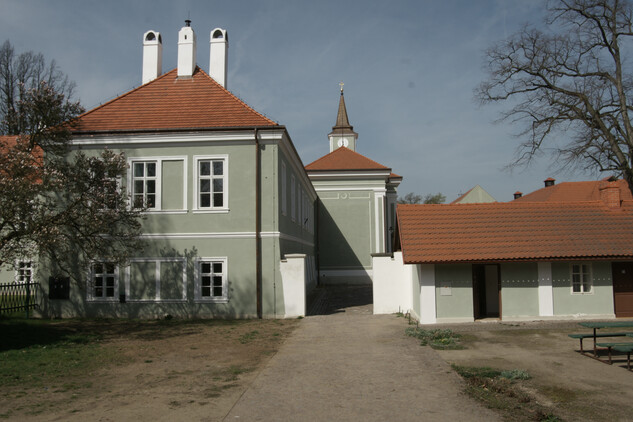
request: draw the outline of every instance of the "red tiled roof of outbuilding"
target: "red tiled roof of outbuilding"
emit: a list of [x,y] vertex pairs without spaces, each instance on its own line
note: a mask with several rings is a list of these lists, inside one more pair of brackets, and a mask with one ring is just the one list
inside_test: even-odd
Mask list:
[[[346,147],[341,147],[305,166],[306,171],[326,171],[337,170],[346,171],[379,170],[383,170],[391,172],[391,169],[376,162]],[[394,174],[392,177],[401,177]]]
[[[553,186],[545,187],[515,199],[514,202],[562,202],[585,201],[595,201],[600,200],[600,193],[599,188],[604,181],[590,181],[568,182],[563,182]],[[620,178],[617,183],[620,188],[620,196],[622,200],[633,200],[633,196],[629,190],[627,182]]]
[[72,129],[74,133],[91,132],[118,132],[146,130],[195,129],[245,127],[278,126],[277,123],[257,112],[216,82],[200,68],[196,68],[192,78],[177,78],[177,68],[169,72],[78,117],[77,126]]
[[452,204],[432,205],[398,205],[397,212],[399,237],[405,263],[437,263],[523,261],[577,259],[612,259],[633,257],[633,201],[624,201],[621,208],[613,209],[608,207],[601,201],[592,201],[568,203],[554,202],[523,202],[514,201],[506,203]]

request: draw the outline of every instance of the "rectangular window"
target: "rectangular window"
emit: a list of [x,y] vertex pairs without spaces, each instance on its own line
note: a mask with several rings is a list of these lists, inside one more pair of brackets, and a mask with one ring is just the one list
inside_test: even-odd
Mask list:
[[31,261],[17,261],[15,268],[15,273],[14,278],[15,282],[20,284],[25,283],[30,283],[32,280],[33,270],[33,266]]
[[286,215],[287,213],[287,190],[286,171],[286,167],[285,163],[282,162],[281,173],[281,209],[282,215]]
[[228,208],[228,156],[200,156],[194,158],[196,168],[195,185],[196,193],[194,209],[205,211],[214,211],[221,210],[226,211]]
[[140,207],[145,206],[149,209],[158,209],[157,193],[158,189],[157,162],[155,161],[138,161],[136,162],[132,162],[132,191],[133,203],[135,207]]
[[592,292],[592,287],[591,264],[571,264],[572,293],[579,293],[579,294]]
[[197,274],[196,287],[196,298],[201,301],[222,302],[226,302],[228,298],[227,267],[227,258],[201,258],[197,260],[196,270]]
[[291,217],[292,221],[296,221],[296,189],[295,178],[293,174],[291,177],[290,193],[291,191]]
[[91,267],[90,288],[92,299],[97,300],[118,300],[118,268],[114,263],[104,262],[95,262]]

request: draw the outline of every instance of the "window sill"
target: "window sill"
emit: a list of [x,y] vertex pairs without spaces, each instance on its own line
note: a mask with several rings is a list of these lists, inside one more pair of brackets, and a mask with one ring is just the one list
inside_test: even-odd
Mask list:
[[91,303],[119,303],[120,299],[118,298],[109,298],[105,299],[99,298],[90,298],[86,300]]
[[187,214],[189,210],[149,210],[144,213],[147,215],[170,214]]
[[207,299],[197,298],[199,299],[195,299],[194,303],[202,304],[207,303],[227,303],[229,302],[228,298],[223,298]]
[[226,208],[220,208],[216,209],[196,209],[192,210],[193,214],[213,214],[228,213],[230,209]]

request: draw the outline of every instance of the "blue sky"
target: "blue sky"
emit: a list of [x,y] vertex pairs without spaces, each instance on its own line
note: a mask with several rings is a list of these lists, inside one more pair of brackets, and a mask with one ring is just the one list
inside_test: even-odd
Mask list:
[[473,89],[485,78],[483,52],[490,45],[517,31],[526,22],[540,23],[545,8],[542,1],[504,0],[332,1],[328,0],[188,1],[0,0],[0,43],[9,39],[18,53],[29,50],[43,53],[48,60],[55,59],[60,67],[77,85],[77,96],[88,110],[141,84],[142,34],[149,29],[159,31],[163,39],[163,71],[176,68],[177,33],[189,16],[198,41],[197,64],[208,71],[210,30],[221,26],[230,34],[228,88],[258,111],[286,126],[305,165],[328,152],[327,136],[335,122],[341,80],[345,83],[345,96],[350,122],[359,136],[357,151],[389,167],[405,178],[398,192],[445,193],[449,202],[478,183],[499,201],[510,200],[516,189],[526,193],[542,187],[544,179],[553,175],[558,181],[590,179],[597,175],[559,173],[546,154],[530,167],[508,171],[503,168],[512,161],[519,140],[513,136],[519,128],[494,122],[503,106],[479,106],[473,97]]

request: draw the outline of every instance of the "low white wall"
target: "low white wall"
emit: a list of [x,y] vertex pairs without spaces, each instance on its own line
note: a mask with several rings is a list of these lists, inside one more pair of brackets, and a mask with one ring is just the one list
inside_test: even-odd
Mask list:
[[412,302],[412,272],[413,266],[403,264],[402,252],[393,252],[393,258],[389,255],[372,255],[373,267],[373,310],[374,314],[389,314],[399,312],[407,312],[413,309]]
[[284,259],[280,261],[280,269],[283,285],[284,306],[285,312],[284,317],[289,318],[293,318],[301,316],[305,316],[309,279],[306,266],[306,254],[287,254]]

